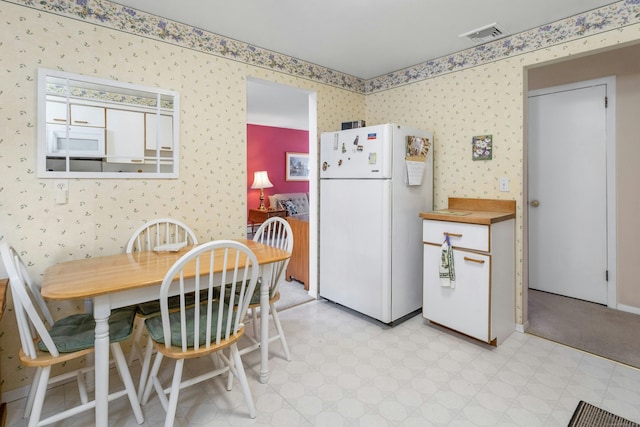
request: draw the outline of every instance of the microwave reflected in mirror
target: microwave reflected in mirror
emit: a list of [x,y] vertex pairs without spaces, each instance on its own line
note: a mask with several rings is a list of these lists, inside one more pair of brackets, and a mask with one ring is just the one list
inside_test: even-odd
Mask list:
[[38,69],[38,178],[121,178],[125,177],[146,178],[178,178],[179,124],[179,96],[177,92],[148,87],[47,69]]
[[106,153],[105,148],[105,129],[100,127],[70,126],[59,124],[46,124],[47,136],[47,156],[54,156],[59,155],[66,156],[68,151],[70,157],[104,158]]

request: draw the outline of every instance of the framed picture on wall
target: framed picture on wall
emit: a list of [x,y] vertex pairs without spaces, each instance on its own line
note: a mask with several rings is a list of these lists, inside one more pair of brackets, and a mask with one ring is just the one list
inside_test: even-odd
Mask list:
[[482,135],[480,136],[474,136],[472,139],[472,160],[492,160],[492,135]]
[[308,153],[304,153],[286,152],[286,181],[309,181],[309,157]]

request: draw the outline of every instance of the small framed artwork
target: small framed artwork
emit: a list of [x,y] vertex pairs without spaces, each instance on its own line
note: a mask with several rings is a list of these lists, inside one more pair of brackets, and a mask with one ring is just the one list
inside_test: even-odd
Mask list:
[[309,181],[309,153],[304,153],[286,152],[286,181]]
[[492,135],[482,135],[480,136],[474,136],[472,139],[472,160],[492,160]]

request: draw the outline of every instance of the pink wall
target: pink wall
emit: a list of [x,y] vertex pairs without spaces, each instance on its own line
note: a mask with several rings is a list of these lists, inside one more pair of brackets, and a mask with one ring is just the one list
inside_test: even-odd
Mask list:
[[247,185],[248,209],[256,209],[259,204],[259,190],[251,189],[255,171],[266,170],[270,180],[275,187],[264,190],[265,206],[269,207],[268,196],[279,193],[302,192],[309,192],[309,181],[286,181],[286,152],[308,153],[308,131],[248,124],[247,129]]

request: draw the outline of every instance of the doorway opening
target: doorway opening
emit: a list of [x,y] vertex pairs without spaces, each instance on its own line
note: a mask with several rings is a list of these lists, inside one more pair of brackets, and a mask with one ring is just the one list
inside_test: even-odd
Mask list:
[[528,97],[528,110],[527,193],[529,201],[527,206],[529,281],[529,288],[616,307],[616,247],[615,130],[615,77],[608,77],[530,91]]
[[[625,324],[640,319],[640,299],[634,296],[637,292],[636,278],[637,242],[640,230],[633,218],[639,199],[633,182],[637,182],[640,172],[632,160],[640,150],[634,142],[640,126],[632,115],[639,98],[640,64],[630,58],[640,54],[640,45],[635,44],[595,54],[525,70],[525,95],[529,91],[602,78],[606,76],[615,76],[617,101],[609,100],[609,105],[616,108],[616,118],[612,127],[616,132],[615,152],[607,155],[607,170],[615,178],[611,181],[616,184],[615,191],[606,189],[615,196],[611,209],[607,208],[607,222],[612,221],[618,226],[610,227],[612,235],[618,242],[607,254],[609,278],[617,285],[608,290],[606,306],[589,303],[575,299],[545,293],[541,295],[529,289],[530,265],[530,253],[526,254],[523,266],[523,319],[525,332],[530,332],[534,310],[540,310],[541,299],[555,298],[556,302],[549,302],[557,308],[548,310],[541,316],[553,324],[554,329],[561,330],[570,337],[580,339],[579,332],[571,332],[567,320],[560,320],[559,315],[572,311],[571,306],[580,307],[580,315],[589,310],[588,321],[576,321],[593,330],[598,325],[615,320],[618,315],[626,315],[632,319],[625,320]],[[616,349],[624,354],[638,354],[640,350],[630,350],[628,337],[615,333],[619,328],[609,327],[608,332],[584,340],[607,339],[605,346]],[[528,250],[530,235],[528,209],[523,209],[524,229],[524,249]],[[528,168],[530,141],[525,142],[525,177],[529,173]],[[629,364],[618,356],[600,354],[591,348],[586,351]],[[533,201],[533,196],[528,194],[528,181],[523,188],[525,204]],[[564,344],[580,348],[576,343],[571,343],[568,338],[560,338],[555,340]],[[525,128],[527,125],[527,106],[525,101]]]
[[[260,157],[263,167],[274,180],[273,187],[264,188],[264,204],[269,207],[269,196],[285,193],[306,193],[308,200],[308,253],[302,255],[308,262],[308,283],[303,284],[313,298],[317,297],[317,217],[318,195],[317,164],[317,96],[315,92],[256,78],[247,77],[247,137],[251,137],[249,130],[261,129],[272,135],[281,135],[270,140],[269,145],[250,152],[248,147],[247,165],[256,160],[255,156]],[[308,154],[308,181],[290,178],[287,174],[287,159],[303,157]],[[247,178],[248,193],[247,206],[248,212],[258,204],[258,190],[252,190],[253,172]],[[282,144],[289,144],[286,148]]]
[[[637,106],[640,101],[640,62],[636,61],[640,54],[640,43],[631,43],[624,46],[617,46],[603,51],[555,62],[524,68],[524,118],[525,134],[523,176],[527,179],[529,158],[528,149],[527,96],[530,91],[615,76],[615,102],[609,97],[609,108],[615,108],[615,120],[611,130],[615,129],[615,153],[607,154],[607,167],[611,175],[615,177],[615,191],[607,189],[608,193],[615,194],[615,203],[607,208],[607,222],[615,221],[615,227],[608,226],[616,240],[615,253],[610,251],[607,256],[615,260],[608,265],[609,280],[617,284],[609,290],[616,292],[607,296],[607,305],[628,313],[640,314],[640,294],[638,290],[637,260],[640,256],[640,248],[637,244],[640,239],[640,226],[637,221],[636,215],[640,202],[640,194],[637,190],[637,183],[640,178],[640,170],[637,166],[637,159],[640,155],[640,146],[636,143],[640,128],[640,123],[637,119]],[[528,319],[529,256],[527,252],[529,235],[528,222],[528,209],[523,209],[523,247],[524,251],[522,300],[523,322],[522,329],[526,328]],[[528,181],[523,186],[523,202],[528,203],[532,201],[528,191]]]

